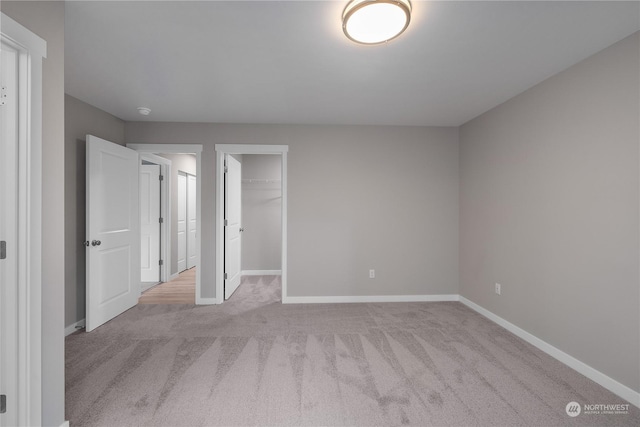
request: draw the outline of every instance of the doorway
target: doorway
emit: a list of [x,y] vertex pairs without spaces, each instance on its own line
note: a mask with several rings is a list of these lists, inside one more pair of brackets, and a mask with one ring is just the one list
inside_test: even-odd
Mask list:
[[216,297],[218,305],[225,301],[225,273],[229,274],[225,270],[227,261],[226,254],[230,248],[226,248],[225,225],[226,216],[225,191],[225,159],[232,155],[268,154],[281,156],[281,200],[281,271],[282,303],[286,302],[287,290],[287,161],[288,145],[244,145],[216,144],[216,183],[217,187],[216,196],[216,266]]
[[[195,304],[212,304],[212,298],[201,298],[201,279],[200,258],[202,242],[198,231],[201,227],[201,182],[196,177],[201,168],[202,145],[172,144],[127,144],[127,147],[134,149],[143,155],[152,154],[163,158],[170,163],[164,180],[167,190],[167,214],[164,218],[167,229],[165,242],[166,242],[167,254],[164,265],[168,272],[165,281],[147,292],[162,291],[159,287],[185,282],[185,276],[179,273],[186,268],[189,256],[185,256],[185,266],[178,268],[178,237],[177,233],[178,225],[178,176],[178,171],[185,171],[185,182],[189,183],[186,174],[193,175],[191,191],[191,218],[192,222],[191,231],[191,265],[195,266],[191,272],[189,280],[193,281],[195,276]],[[189,222],[185,216],[185,249],[188,249],[187,242],[189,230]],[[181,161],[193,162],[193,167],[185,167]],[[185,207],[189,204],[185,198]],[[180,303],[185,303],[182,299]]]

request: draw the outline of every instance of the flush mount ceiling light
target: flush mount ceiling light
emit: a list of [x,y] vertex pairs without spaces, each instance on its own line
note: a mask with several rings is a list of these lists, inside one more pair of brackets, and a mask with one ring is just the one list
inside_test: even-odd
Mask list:
[[145,107],[138,107],[137,109],[140,115],[148,116],[151,112],[151,111],[149,108]]
[[409,24],[411,15],[411,4],[409,0],[351,0],[344,9],[342,17],[344,34],[350,39],[361,44],[378,44],[386,42],[395,38],[405,31]]

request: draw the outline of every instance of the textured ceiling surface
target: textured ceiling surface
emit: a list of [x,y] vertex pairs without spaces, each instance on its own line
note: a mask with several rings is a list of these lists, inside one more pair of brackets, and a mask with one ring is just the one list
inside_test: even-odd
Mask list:
[[[349,41],[341,31],[341,14],[346,2],[330,1],[199,1],[126,2],[72,1],[66,3],[65,58],[65,92],[125,120],[246,123],[428,125],[456,127],[640,29],[640,2],[579,1],[559,2],[413,1],[413,17],[407,33],[382,46],[362,46]],[[150,107],[152,114],[146,117],[136,113],[139,106]]]

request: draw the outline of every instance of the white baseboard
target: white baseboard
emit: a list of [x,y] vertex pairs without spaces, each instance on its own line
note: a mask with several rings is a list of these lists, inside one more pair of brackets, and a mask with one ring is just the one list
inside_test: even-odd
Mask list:
[[460,302],[524,340],[590,379],[607,389],[618,396],[628,401],[634,405],[640,408],[640,393],[630,388],[579,360],[535,336],[464,297],[459,297]]
[[70,427],[69,421],[64,421],[61,425],[60,427]]
[[314,303],[367,303],[390,302],[431,302],[454,301],[459,301],[459,295],[455,294],[447,294],[443,295],[389,295],[367,296],[287,296],[283,297],[283,304]]
[[168,281],[171,281],[175,279],[179,276],[179,273],[173,273],[175,274],[171,274]]
[[218,303],[217,298],[208,298],[200,297],[196,296],[196,299],[195,304],[198,305],[214,305]]
[[283,271],[279,270],[243,270],[241,273],[242,276],[248,276],[267,275],[281,275]]
[[140,293],[146,292],[148,290],[160,284],[160,282],[141,282],[140,287]]
[[81,319],[73,324],[66,327],[65,330],[65,337],[75,332],[79,329],[84,328],[86,324],[85,319]]

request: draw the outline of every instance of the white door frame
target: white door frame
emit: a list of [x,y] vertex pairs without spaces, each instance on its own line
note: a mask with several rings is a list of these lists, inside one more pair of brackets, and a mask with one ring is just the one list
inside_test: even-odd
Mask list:
[[[126,146],[141,153],[193,154],[196,154],[196,174],[202,175],[202,154],[203,146],[199,144],[157,144],[131,143]],[[202,270],[201,265],[202,243],[201,234],[199,231],[196,236],[196,245],[197,249],[196,262],[196,294],[195,303],[200,305],[216,303],[210,298],[203,298],[201,295],[201,276]],[[202,205],[201,180],[196,181],[196,209],[197,215],[196,224],[197,230],[201,230],[201,209]],[[166,179],[171,180],[168,176]]]
[[162,283],[170,280],[171,252],[171,210],[170,206],[171,184],[171,160],[152,154],[135,150],[140,152],[140,156],[141,160],[145,160],[159,165],[161,174],[164,178],[161,182],[161,216],[163,220],[161,227],[161,257],[163,264],[160,269],[160,279]]
[[225,154],[273,154],[282,156],[281,170],[282,176],[282,231],[282,262],[281,266],[282,270],[281,276],[282,288],[282,302],[286,304],[287,296],[287,163],[288,145],[257,145],[235,144],[215,144],[216,156],[216,277],[216,298],[218,305],[224,302],[224,229],[224,160]]
[[42,195],[42,59],[46,57],[47,46],[45,41],[6,15],[1,13],[0,24],[2,40],[15,47],[19,53],[18,73],[19,77],[18,100],[18,205],[18,301],[16,301],[17,313],[18,337],[17,357],[19,378],[17,395],[12,397],[17,401],[17,417],[19,425],[41,425],[41,362],[42,358],[41,337],[41,290],[42,274],[41,270]]

